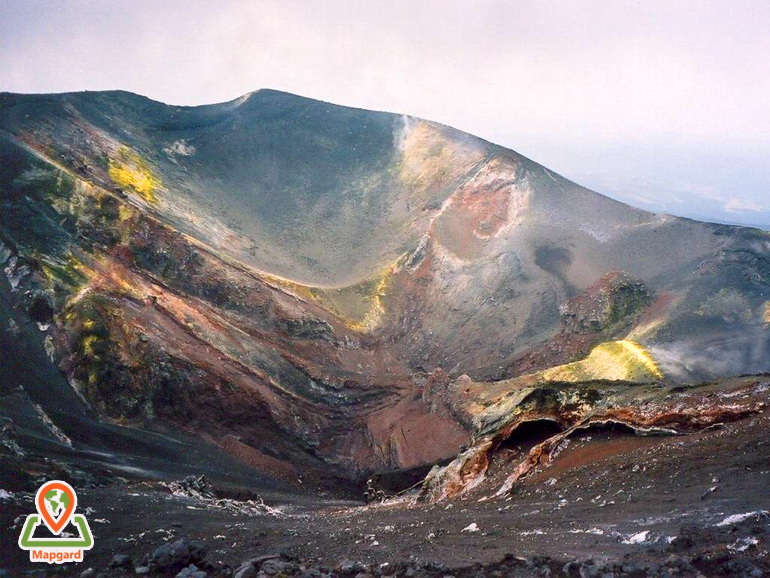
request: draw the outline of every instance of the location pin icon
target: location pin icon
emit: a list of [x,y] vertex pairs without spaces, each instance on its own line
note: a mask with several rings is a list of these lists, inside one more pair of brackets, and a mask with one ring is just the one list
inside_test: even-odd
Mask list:
[[[46,525],[57,536],[69,522],[76,507],[77,498],[74,489],[66,482],[59,480],[53,480],[42,485],[37,493],[35,503],[38,511]],[[55,517],[50,513],[45,503],[48,498],[50,504],[53,500],[57,505],[62,504],[64,508],[59,508],[59,515]],[[59,490],[61,493],[57,495],[53,491]]]

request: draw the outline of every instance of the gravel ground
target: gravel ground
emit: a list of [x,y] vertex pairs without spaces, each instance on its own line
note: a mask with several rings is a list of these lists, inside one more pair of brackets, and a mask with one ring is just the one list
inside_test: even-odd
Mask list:
[[[479,491],[463,499],[437,504],[419,503],[408,497],[371,505],[310,495],[259,494],[222,484],[204,485],[204,491],[161,483],[115,479],[103,486],[79,489],[79,511],[88,513],[96,544],[78,567],[41,568],[51,574],[79,575],[90,566],[103,575],[133,574],[157,548],[184,538],[203,544],[207,554],[197,565],[210,576],[231,576],[246,560],[283,552],[281,575],[310,571],[358,574],[393,572],[445,576],[477,572],[530,575],[663,575],[723,575],[770,576],[770,438],[770,412],[766,410],[753,418],[687,436],[638,437],[611,430],[591,432],[573,440],[551,465],[523,480],[510,497],[492,498]],[[2,500],[0,527],[10,528],[2,533],[3,566],[11,576],[22,575],[34,568],[15,544],[21,525],[20,516],[31,512],[31,494],[16,492]],[[125,562],[110,569],[116,555]],[[181,568],[174,567],[165,574],[175,576]],[[343,563],[363,565],[352,570]]]

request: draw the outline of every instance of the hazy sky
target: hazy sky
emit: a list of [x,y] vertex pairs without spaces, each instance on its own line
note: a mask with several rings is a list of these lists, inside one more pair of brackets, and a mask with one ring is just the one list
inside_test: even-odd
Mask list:
[[347,105],[412,114],[449,124],[516,150],[591,188],[644,208],[727,221],[770,226],[770,0],[679,1],[429,1],[232,1],[154,0],[69,2],[6,0],[0,3],[0,92],[54,92],[121,88],[172,104],[201,104],[229,100],[257,88],[270,87]]

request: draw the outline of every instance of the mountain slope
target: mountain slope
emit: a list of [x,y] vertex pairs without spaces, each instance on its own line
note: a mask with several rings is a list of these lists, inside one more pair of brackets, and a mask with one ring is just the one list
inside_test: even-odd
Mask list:
[[[516,153],[448,127],[409,117],[342,107],[264,89],[221,105],[173,107],[125,92],[30,95],[0,94],[0,174],[2,258],[8,282],[2,288],[12,306],[2,313],[7,335],[32,321],[40,324],[39,339],[95,416],[119,423],[159,429],[179,426],[199,434],[258,468],[292,480],[305,471],[354,478],[375,470],[418,468],[452,457],[477,429],[473,418],[527,382],[611,380],[624,382],[683,381],[770,370],[770,334],[767,317],[770,294],[770,236],[765,232],[646,213],[580,187]],[[54,403],[39,391],[36,403]]]

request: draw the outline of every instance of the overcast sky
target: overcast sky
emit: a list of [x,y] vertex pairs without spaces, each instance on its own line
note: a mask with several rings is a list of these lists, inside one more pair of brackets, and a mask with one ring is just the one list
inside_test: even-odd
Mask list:
[[258,88],[275,88],[341,104],[406,113],[443,122],[514,149],[584,185],[640,207],[694,217],[770,226],[770,0],[680,1],[440,1],[236,1],[154,0],[69,2],[8,0],[0,3],[0,92],[55,92],[122,88],[168,103],[190,105],[226,101]]

